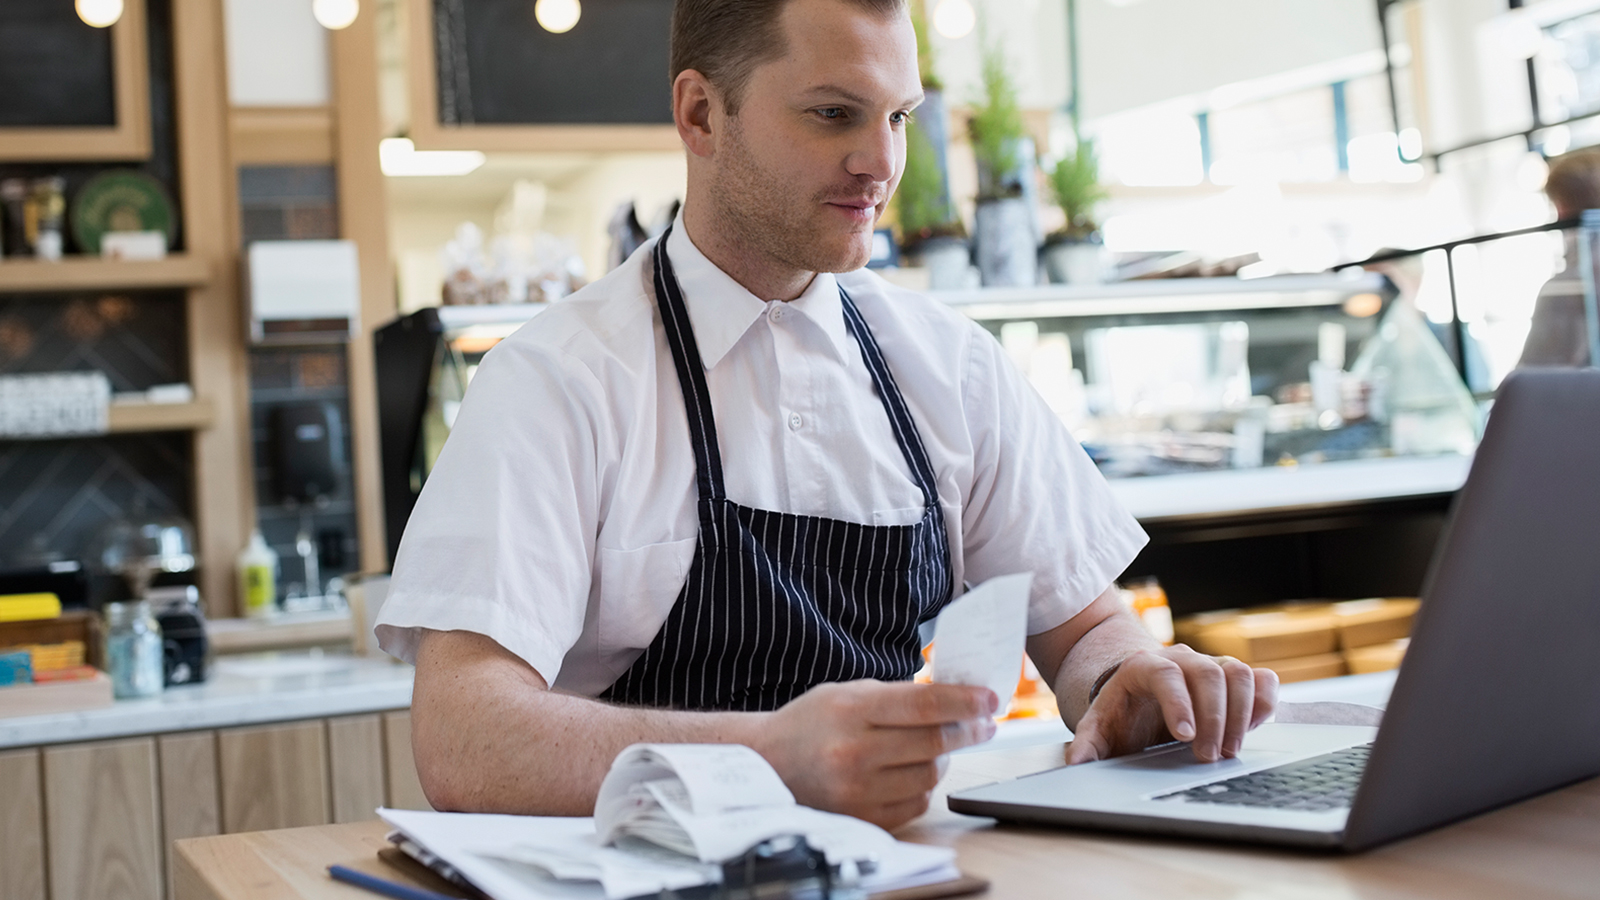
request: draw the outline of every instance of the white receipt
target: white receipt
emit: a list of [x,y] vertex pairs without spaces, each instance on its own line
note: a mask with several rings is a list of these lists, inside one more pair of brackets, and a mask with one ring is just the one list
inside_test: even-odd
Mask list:
[[1014,693],[1021,674],[1032,572],[991,578],[953,602],[940,613],[936,623],[933,657],[933,678],[934,682],[987,687],[995,692],[1001,703],[999,712],[1003,713]]

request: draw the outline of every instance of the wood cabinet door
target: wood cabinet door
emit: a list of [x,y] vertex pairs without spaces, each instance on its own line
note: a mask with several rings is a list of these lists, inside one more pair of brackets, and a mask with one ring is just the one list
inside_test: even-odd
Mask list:
[[155,742],[151,737],[46,748],[43,753],[50,900],[161,900],[164,893]]
[[215,731],[159,735],[158,743],[164,847],[169,899],[173,894],[173,875],[172,842],[179,839],[220,834],[221,824]]
[[411,718],[408,710],[383,714],[388,774],[388,805],[397,809],[432,810],[421,785],[417,773],[411,746]]
[[386,777],[381,716],[374,714],[327,719],[328,730],[333,822],[338,823],[366,821],[374,818],[376,808],[386,804]]
[[329,785],[326,728],[322,719],[308,722],[219,730],[217,739],[222,828],[227,833],[327,824],[332,822]]
[[46,900],[43,795],[39,752],[33,749],[0,753],[0,898],[7,900]]

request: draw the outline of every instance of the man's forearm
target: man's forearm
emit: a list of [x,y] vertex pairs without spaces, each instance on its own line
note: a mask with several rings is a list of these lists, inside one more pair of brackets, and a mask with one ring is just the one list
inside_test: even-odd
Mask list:
[[[1116,604],[1074,644],[1059,668],[1053,687],[1063,720],[1073,729],[1090,706],[1092,688],[1103,673],[1140,650],[1159,650],[1161,646],[1143,627],[1132,613],[1121,606],[1121,601],[1113,598],[1108,602]],[[1112,596],[1109,592],[1095,602],[1103,605]]]
[[587,698],[549,691],[538,672],[488,638],[464,631],[428,634],[419,648],[416,686],[413,698],[413,751],[424,790],[434,807],[444,810],[552,815],[589,815],[600,784],[613,759],[625,746],[640,742],[753,743],[764,713],[700,713],[619,707]]

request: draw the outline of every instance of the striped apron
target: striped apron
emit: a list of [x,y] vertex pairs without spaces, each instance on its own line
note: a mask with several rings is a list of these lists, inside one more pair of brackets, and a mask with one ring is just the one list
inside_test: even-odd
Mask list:
[[697,470],[699,539],[686,582],[662,627],[641,655],[601,697],[617,703],[696,710],[772,710],[821,683],[859,679],[908,680],[921,665],[918,624],[932,618],[950,600],[952,581],[948,543],[933,470],[907,406],[864,319],[841,286],[841,298],[847,329],[858,343],[901,450],[924,499],[924,515],[912,526],[874,526],[744,507],[726,499],[717,435],[703,367],[680,288],[666,252],[667,234],[653,247],[655,294],[685,401]]

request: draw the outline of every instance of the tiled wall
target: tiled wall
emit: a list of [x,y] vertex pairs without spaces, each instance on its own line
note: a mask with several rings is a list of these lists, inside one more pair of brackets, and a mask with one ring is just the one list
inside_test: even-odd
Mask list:
[[[191,443],[186,432],[83,439],[43,440],[0,440],[0,567],[25,567],[61,559],[93,559],[107,529],[120,518],[177,515],[193,520],[190,491]],[[114,391],[142,390],[153,385],[186,381],[185,310],[181,292],[0,296],[0,374],[95,370],[106,373]]]
[[[291,591],[315,594],[322,588],[308,589],[301,560],[296,551],[297,535],[304,529],[320,548],[321,581],[356,570],[359,562],[350,463],[347,351],[343,343],[301,347],[255,347],[250,350],[250,393],[258,524],[266,540],[280,555],[279,597]],[[239,172],[243,241],[338,238],[335,172],[331,166],[242,167]],[[323,502],[308,506],[278,497],[274,484],[271,421],[272,410],[281,405],[302,402],[328,403],[344,426],[341,446],[343,475],[338,486]]]

